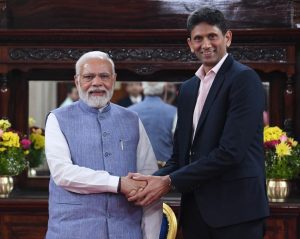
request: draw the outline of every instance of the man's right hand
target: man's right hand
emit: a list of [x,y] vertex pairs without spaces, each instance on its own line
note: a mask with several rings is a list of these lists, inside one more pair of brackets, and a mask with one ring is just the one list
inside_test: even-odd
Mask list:
[[121,182],[120,192],[126,196],[127,198],[132,196],[136,194],[138,191],[142,191],[146,186],[147,185],[147,181],[141,181],[133,180],[127,176],[125,177],[121,177]]

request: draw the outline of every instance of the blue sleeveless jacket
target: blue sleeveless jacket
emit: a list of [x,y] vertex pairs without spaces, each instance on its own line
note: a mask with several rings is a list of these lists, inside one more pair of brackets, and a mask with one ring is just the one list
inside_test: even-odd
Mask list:
[[[60,128],[66,139],[71,153],[71,159],[74,165],[90,168],[96,170],[104,170],[108,172],[112,175],[121,176],[126,176],[128,172],[136,172],[136,152],[139,139],[139,124],[137,115],[126,109],[113,104],[109,105],[101,112],[97,109],[88,106],[81,100],[69,106],[56,109],[52,112],[57,118]],[[120,194],[109,193],[87,194],[79,194],[68,191],[56,185],[51,177],[50,179],[49,190],[49,216],[48,229],[46,238],[51,239],[82,239],[86,238],[93,239],[142,239],[141,223],[142,217],[142,209],[128,202],[124,196]]]

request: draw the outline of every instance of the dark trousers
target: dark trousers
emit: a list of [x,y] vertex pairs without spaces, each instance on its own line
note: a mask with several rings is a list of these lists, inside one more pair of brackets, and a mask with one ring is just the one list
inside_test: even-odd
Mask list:
[[186,239],[242,239],[262,239],[264,236],[264,219],[261,219],[238,224],[224,227],[216,228],[211,227],[205,223],[202,217],[195,200],[194,196],[192,194],[188,196],[185,195],[181,209],[181,213],[180,222],[182,229],[183,238]]

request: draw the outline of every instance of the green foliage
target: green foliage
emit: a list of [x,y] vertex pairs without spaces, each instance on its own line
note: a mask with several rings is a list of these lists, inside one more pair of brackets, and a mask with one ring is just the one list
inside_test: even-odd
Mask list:
[[11,147],[6,150],[5,151],[0,153],[0,175],[5,175],[14,176],[19,174],[28,166],[28,162],[24,159],[24,153],[22,149],[22,148]]
[[44,148],[42,149],[37,149],[39,150],[34,149],[30,149],[29,153],[26,157],[29,162],[30,169],[31,168],[35,168],[42,164],[45,158],[45,155]]
[[266,167],[266,174],[267,178],[272,179],[270,178],[277,179],[293,179],[299,176],[300,172],[300,148],[298,144],[297,146],[293,148],[293,150],[290,155],[288,155],[281,157],[278,156],[275,151],[270,150],[266,150],[266,159],[265,163]]

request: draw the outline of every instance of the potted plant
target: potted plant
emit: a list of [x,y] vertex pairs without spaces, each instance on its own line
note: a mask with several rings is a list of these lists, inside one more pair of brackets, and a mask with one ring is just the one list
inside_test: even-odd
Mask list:
[[264,129],[264,143],[266,160],[265,160],[267,183],[268,196],[271,201],[284,201],[289,194],[290,191],[289,186],[290,185],[289,180],[294,179],[299,176],[300,170],[300,147],[297,141],[292,138],[287,136],[286,132],[285,132],[277,126],[273,127],[266,126]]
[[12,176],[18,175],[27,168],[28,162],[25,157],[29,152],[29,149],[31,144],[30,140],[24,137],[19,133],[11,129],[11,123],[7,120],[1,119],[0,122],[0,197],[7,197],[13,187],[13,180]]

